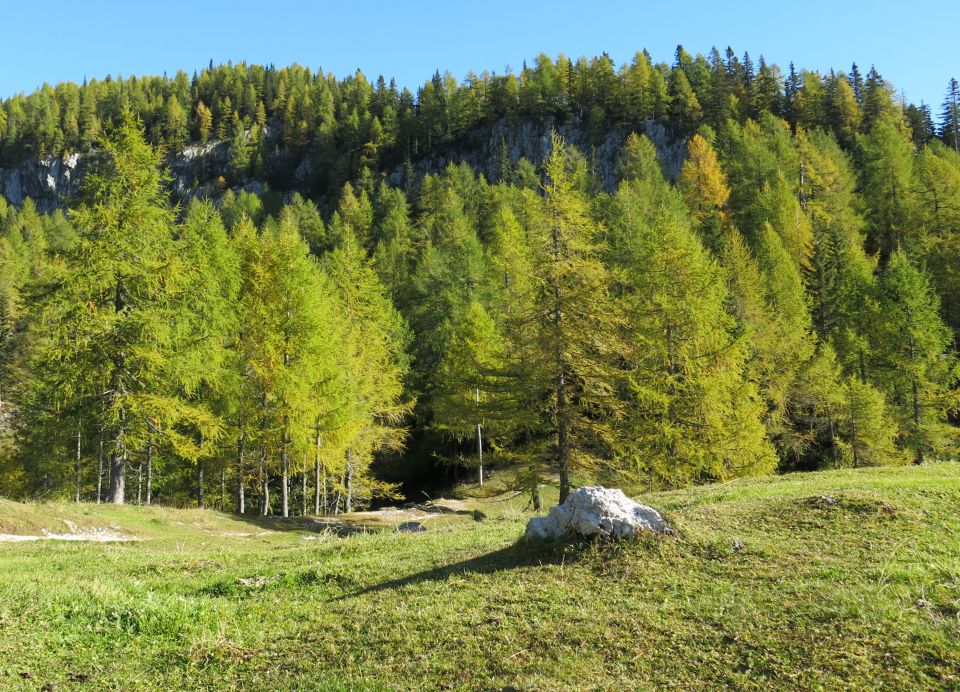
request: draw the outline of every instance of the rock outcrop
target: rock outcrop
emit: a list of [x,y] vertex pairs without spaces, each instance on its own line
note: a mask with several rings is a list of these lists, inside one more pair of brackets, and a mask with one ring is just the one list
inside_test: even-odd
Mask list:
[[[440,173],[450,164],[465,163],[490,181],[495,181],[505,152],[512,166],[522,158],[539,167],[550,153],[551,133],[556,132],[584,155],[607,191],[614,191],[619,180],[618,169],[622,147],[629,134],[636,130],[650,138],[656,148],[660,162],[667,177],[676,179],[685,156],[684,142],[673,140],[662,124],[650,120],[637,128],[613,127],[600,138],[592,137],[577,117],[568,117],[564,121],[503,118],[492,124],[479,126],[465,133],[455,141],[434,146],[413,161],[413,174],[419,181],[427,173]],[[95,158],[96,153],[72,154],[25,161],[16,166],[0,167],[0,195],[17,207],[30,197],[39,211],[46,212],[66,206],[79,192],[83,176]],[[224,192],[221,177],[230,178],[231,147],[228,141],[212,141],[205,144],[191,144],[181,151],[167,156],[165,163],[172,176],[171,189],[181,201],[196,196],[216,198]],[[263,179],[236,181],[231,189],[261,192],[266,181],[275,191],[288,194],[296,191],[314,194],[320,192],[337,197],[339,190],[318,190],[320,172],[309,155],[277,149],[264,163]],[[390,184],[403,185],[404,167],[399,166],[387,175]],[[268,128],[265,137],[275,134]]]
[[[82,179],[90,169],[96,157],[96,151],[84,154],[72,153],[67,155],[28,160],[16,166],[0,168],[0,196],[19,208],[27,198],[31,199],[38,210],[46,213],[66,206],[81,190]],[[227,142],[217,141],[202,145],[198,144],[189,146],[179,153],[167,157],[165,163],[172,177],[171,186],[174,193],[183,199],[198,195],[212,196],[216,189],[217,178],[227,172],[230,156],[230,147]]]
[[528,522],[525,534],[526,539],[553,539],[573,535],[588,536],[599,535],[621,538],[633,537],[643,531],[664,532],[668,527],[662,516],[653,508],[636,503],[625,495],[622,490],[599,487],[583,487],[570,494],[563,504],[554,506],[550,509],[548,516],[533,518]]
[[89,157],[73,153],[59,157],[47,157],[27,161],[18,166],[9,168],[0,168],[0,195],[15,206],[21,206],[27,198],[31,198],[40,212],[48,212],[63,205],[79,192],[81,179]]
[[[614,191],[619,180],[618,169],[623,144],[634,129],[619,127],[611,129],[599,141],[593,142],[586,129],[577,118],[568,118],[562,123],[549,119],[542,121],[527,119],[518,122],[504,118],[491,126],[477,128],[465,134],[455,142],[440,146],[413,162],[413,172],[418,180],[428,173],[439,173],[450,164],[466,163],[476,172],[483,175],[490,181],[496,181],[498,167],[504,150],[512,166],[523,158],[538,166],[550,155],[551,136],[554,131],[584,155],[608,192]],[[666,176],[672,179],[677,177],[685,157],[685,143],[673,141],[663,124],[649,121],[635,131],[647,136],[654,145]],[[398,167],[387,177],[392,185],[400,185],[403,181],[403,167]]]

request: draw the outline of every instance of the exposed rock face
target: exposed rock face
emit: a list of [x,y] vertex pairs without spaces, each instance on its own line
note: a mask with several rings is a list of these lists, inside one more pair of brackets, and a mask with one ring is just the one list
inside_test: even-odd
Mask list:
[[16,167],[10,168],[0,168],[0,194],[10,203],[19,206],[28,198],[32,199],[40,212],[48,212],[63,205],[67,200],[77,194],[87,158],[75,153],[60,157],[48,157],[28,161]]
[[[560,124],[550,119],[542,122],[531,120],[516,122],[504,118],[491,127],[477,129],[465,135],[458,141],[440,148],[413,162],[413,170],[418,179],[427,173],[438,173],[451,164],[465,163],[491,181],[495,181],[503,147],[513,166],[523,157],[538,167],[549,156],[551,148],[551,135],[555,130],[568,144],[577,148],[588,160],[607,191],[614,191],[619,180],[618,169],[622,147],[632,130],[627,128],[613,128],[598,142],[592,143],[586,130],[576,118],[570,118]],[[685,156],[685,142],[673,142],[663,125],[649,120],[638,131],[648,137],[656,147],[660,161],[666,175],[672,179],[677,177]],[[393,170],[389,177],[391,184],[398,185],[402,183],[403,167]]]
[[230,158],[230,145],[223,141],[214,141],[204,144],[192,144],[177,154],[167,157],[166,163],[173,178],[173,191],[181,197],[188,197],[197,193],[198,186],[209,185],[228,170]]
[[633,537],[642,531],[665,532],[668,527],[661,515],[653,508],[633,502],[621,490],[598,487],[583,487],[570,494],[562,505],[553,506],[547,517],[532,518],[528,523],[525,534],[526,539],[553,539],[571,535],[593,536],[600,535],[622,538]]
[[[614,127],[598,140],[592,140],[587,130],[575,116],[562,121],[516,120],[504,118],[492,125],[480,126],[462,135],[457,141],[438,146],[413,162],[414,175],[418,180],[428,173],[439,173],[452,163],[465,163],[490,181],[496,180],[503,150],[513,166],[523,157],[538,167],[550,154],[551,134],[555,131],[583,154],[607,191],[614,191],[619,180],[618,167],[623,144],[633,129],[626,127]],[[75,154],[25,161],[19,165],[0,169],[0,194],[17,207],[30,197],[42,213],[66,206],[80,191],[80,182],[97,154]],[[165,159],[172,178],[172,190],[181,200],[197,196],[215,198],[223,193],[220,176],[229,177],[231,149],[228,141],[212,141],[205,144],[193,144]],[[310,158],[279,150],[265,162],[264,177],[275,191],[291,193],[296,190],[316,192],[318,169]],[[636,129],[651,139],[657,150],[662,167],[669,178],[676,178],[685,157],[685,143],[673,141],[662,124],[650,121]],[[248,180],[234,186],[234,190],[263,191],[264,180]],[[402,165],[388,175],[389,183],[399,186],[404,182]],[[336,197],[339,191],[326,191]],[[273,136],[269,128],[265,136]]]
[[[19,207],[29,197],[40,212],[48,212],[65,206],[80,192],[83,177],[90,169],[97,154],[93,152],[84,154],[74,153],[59,157],[48,157],[26,161],[14,167],[0,168],[0,195],[10,203]],[[227,172],[230,158],[229,143],[217,141],[202,145],[192,145],[175,155],[168,156],[165,162],[172,176],[172,188],[175,194],[183,198],[199,195],[209,195],[214,191],[217,178]]]

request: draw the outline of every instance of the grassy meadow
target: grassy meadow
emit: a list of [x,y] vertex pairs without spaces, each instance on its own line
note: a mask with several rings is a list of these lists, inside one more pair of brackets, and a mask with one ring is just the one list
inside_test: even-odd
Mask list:
[[[521,541],[529,511],[525,497],[460,498],[459,512],[428,518],[425,533],[398,533],[388,520],[356,523],[370,532],[342,535],[309,520],[244,520],[214,511],[62,504],[25,505],[0,500],[0,534],[63,533],[66,519],[79,529],[104,529],[141,540],[122,542],[0,542],[0,689],[239,689],[525,689],[720,688],[936,689],[960,687],[960,465],[943,465],[794,474],[642,496],[637,499],[661,510],[676,530],[630,542],[590,541],[536,544]],[[482,510],[487,519],[478,522],[466,508]]]

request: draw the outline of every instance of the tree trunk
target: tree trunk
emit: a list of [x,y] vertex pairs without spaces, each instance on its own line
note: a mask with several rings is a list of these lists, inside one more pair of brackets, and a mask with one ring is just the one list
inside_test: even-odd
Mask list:
[[[482,435],[481,428],[481,423],[478,419],[477,428],[477,447],[479,463],[479,484],[482,488],[484,482],[483,461]],[[478,414],[479,412],[479,405],[480,401],[479,388],[476,388],[476,402],[478,405]]]
[[324,516],[327,514],[329,509],[328,500],[327,473],[325,467],[322,471],[322,480],[321,499],[322,497],[321,512]]
[[245,440],[242,432],[238,437],[237,458],[237,506],[238,514],[242,515],[245,514],[244,469],[244,444]]
[[244,483],[242,475],[238,475],[237,482],[237,511],[240,516],[245,515],[245,494]]
[[197,505],[199,509],[204,509],[204,464],[203,460],[199,460],[197,466]]
[[[117,428],[114,432],[110,463],[110,500],[113,504],[122,505],[125,500],[125,476],[127,456],[125,436],[126,430],[125,411],[121,406],[117,413]],[[110,395],[111,403],[116,403],[117,398],[123,393],[124,389],[122,374],[125,368],[125,360],[122,352],[114,355],[113,360],[113,370],[111,374]],[[115,313],[121,313],[125,308],[123,296],[123,281],[117,280],[115,287]]]
[[103,435],[101,430],[99,439],[98,452],[97,475],[97,496],[96,503],[101,505],[102,499],[102,486],[104,471],[104,453]]
[[111,454],[110,469],[110,502],[117,505],[123,505],[125,501],[125,482],[126,460],[125,453],[120,442],[121,448],[116,450]]
[[308,511],[307,475],[308,476],[306,464],[306,453],[304,453],[302,480],[302,494],[301,498],[302,502],[302,516],[307,517]]
[[314,479],[314,515],[320,515],[321,505],[321,473],[319,455],[315,458]]
[[914,424],[917,437],[917,444],[914,463],[919,465],[924,463],[924,454],[920,437],[920,429],[921,425],[920,416],[920,409],[918,393],[918,387],[917,380],[913,378],[912,387],[912,392],[913,414]]
[[126,494],[127,482],[126,476],[127,468],[127,451],[124,442],[122,431],[117,437],[115,441],[113,450],[110,454],[110,502],[116,505],[122,505]]
[[[570,489],[569,474],[569,455],[567,431],[566,370],[566,364],[562,349],[562,296],[559,281],[555,279],[554,292],[554,327],[556,332],[555,357],[555,365],[557,369],[556,393],[557,448],[560,488],[559,503],[563,503],[569,494]],[[552,232],[553,252],[556,263],[561,261],[559,229],[555,223]]]
[[266,454],[265,445],[261,444],[259,448],[259,488],[260,512],[261,516],[267,516],[269,512],[269,484],[266,472]]
[[346,486],[346,472],[345,470],[341,477],[341,481],[340,486],[337,490],[336,496],[334,502],[334,515],[338,515],[341,510],[341,504],[343,497],[343,493],[342,489]]
[[851,424],[850,445],[853,457],[853,468],[859,468],[859,448],[858,431],[856,425],[856,420],[855,415],[851,415]]
[[221,470],[221,496],[220,509],[221,511],[225,510],[226,506],[226,473],[225,468]]
[[81,487],[81,424],[78,422],[77,436],[76,441],[75,472],[75,480],[76,484],[75,491],[75,502],[80,503]]
[[284,518],[289,517],[289,467],[288,444],[288,437],[285,429],[282,434],[281,447],[282,485],[281,491],[282,497],[282,515]]
[[143,462],[141,461],[137,467],[137,506],[142,504],[143,476]]
[[557,386],[557,436],[559,471],[560,493],[559,501],[561,505],[567,498],[570,492],[569,469],[569,455],[567,435],[565,379],[564,372],[560,371]]
[[266,517],[270,513],[269,479],[267,466],[266,447],[265,442],[267,422],[266,417],[267,400],[265,394],[261,398],[261,414],[259,420],[259,438],[260,442],[258,451],[259,465],[260,505],[260,515]]
[[348,450],[346,454],[347,458],[346,471],[346,489],[345,512],[349,514],[352,510],[352,503],[353,495],[352,491],[353,475],[352,451]]
[[314,464],[315,476],[314,503],[314,515],[320,515],[321,505],[321,480],[320,447],[321,441],[319,419],[318,419],[316,427],[315,452]]
[[146,491],[146,503],[148,507],[152,504],[152,470],[153,448],[152,440],[149,440],[147,446],[146,460],[147,466]]

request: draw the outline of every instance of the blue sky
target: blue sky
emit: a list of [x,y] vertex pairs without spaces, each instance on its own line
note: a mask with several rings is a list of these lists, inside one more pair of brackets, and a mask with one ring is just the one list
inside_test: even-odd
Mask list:
[[169,0],[142,2],[49,0],[0,3],[0,22],[5,27],[0,45],[0,98],[58,81],[117,75],[174,73],[179,68],[191,73],[213,62],[242,61],[283,65],[295,62],[342,76],[358,68],[372,78],[380,73],[414,89],[439,68],[462,78],[468,70],[503,72],[507,65],[517,68],[541,51],[553,56],[561,52],[573,57],[608,52],[617,64],[628,61],[637,49],[648,48],[655,60],[671,62],[675,46],[681,42],[692,54],[730,45],[740,55],[747,49],[756,61],[760,54],[785,68],[790,61],[807,68],[848,70],[854,60],[866,71],[872,63],[912,101],[932,103],[937,111],[950,76],[960,77],[956,39],[960,8],[958,0],[873,0],[713,1],[551,2],[489,0],[485,2],[293,2],[288,0],[215,2]]

